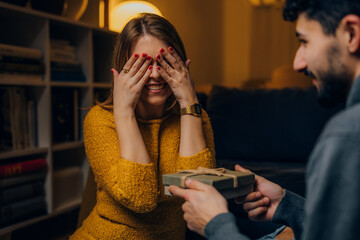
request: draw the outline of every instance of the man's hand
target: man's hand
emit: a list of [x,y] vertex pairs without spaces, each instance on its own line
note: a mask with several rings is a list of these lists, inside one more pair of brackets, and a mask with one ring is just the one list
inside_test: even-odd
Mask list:
[[189,229],[198,233],[205,236],[204,232],[205,228],[208,223],[212,219],[219,214],[228,212],[227,202],[219,192],[213,187],[202,183],[196,180],[186,179],[186,186],[190,189],[183,189],[175,186],[171,186],[167,189],[174,195],[180,197],[186,200],[182,207],[184,214],[184,218],[187,223]]
[[[285,190],[278,185],[262,177],[255,175],[255,189],[256,191],[249,194],[244,198],[241,199],[239,198],[234,201],[239,204],[243,204],[243,209],[247,212],[250,219],[254,221],[271,221],[278,206],[281,200],[285,194]],[[236,165],[235,168],[236,171],[247,172],[251,172],[244,168],[239,165]]]

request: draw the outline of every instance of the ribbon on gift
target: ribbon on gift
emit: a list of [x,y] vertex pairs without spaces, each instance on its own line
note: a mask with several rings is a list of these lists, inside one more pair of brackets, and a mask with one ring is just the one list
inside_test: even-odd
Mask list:
[[198,175],[207,175],[224,176],[228,176],[233,178],[234,182],[234,188],[236,188],[238,186],[237,177],[236,175],[228,174],[226,173],[226,169],[224,168],[217,168],[213,169],[209,168],[199,167],[195,170],[180,170],[177,172],[184,173],[188,173],[190,174],[183,175],[180,180],[181,180],[180,186],[183,188],[185,188],[185,181],[187,177]]

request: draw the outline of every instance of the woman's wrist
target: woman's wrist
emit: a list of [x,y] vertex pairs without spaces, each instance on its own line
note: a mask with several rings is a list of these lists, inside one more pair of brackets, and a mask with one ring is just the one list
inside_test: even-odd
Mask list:
[[135,113],[134,109],[130,108],[131,107],[125,108],[118,108],[114,107],[113,114],[114,112],[114,117],[119,118],[128,118],[135,117]]
[[200,103],[199,102],[196,96],[189,98],[185,100],[185,99],[181,101],[179,101],[180,108],[184,108],[188,106],[190,106],[196,103]]

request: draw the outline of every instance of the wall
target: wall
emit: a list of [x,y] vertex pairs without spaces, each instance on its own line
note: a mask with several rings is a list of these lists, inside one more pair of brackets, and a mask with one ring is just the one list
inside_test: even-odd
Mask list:
[[246,83],[258,84],[266,82],[271,78],[271,74],[276,67],[287,64],[291,64],[297,47],[297,41],[295,35],[294,23],[285,22],[282,18],[282,8],[254,8],[245,0],[224,0],[223,17],[224,15],[224,38],[223,42],[224,56],[224,61],[223,84],[228,85],[242,85]]
[[[178,32],[184,43],[188,58],[191,59],[190,69],[192,77],[196,84],[214,83],[219,81],[222,77],[222,61],[223,57],[222,44],[222,38],[221,36],[223,24],[222,9],[223,5],[221,0],[147,0],[159,8],[165,18],[169,20],[174,25]],[[114,1],[118,3],[123,2],[123,0]]]
[[[237,86],[263,83],[269,80],[274,69],[282,65],[291,64],[298,44],[295,35],[294,23],[285,22],[282,18],[282,8],[255,8],[250,5],[247,0],[148,0],[159,8],[164,16],[176,27],[184,43],[188,56],[192,61],[190,69],[193,78],[196,84],[219,84]],[[120,3],[125,0],[116,0]],[[89,0],[95,2],[99,0]]]

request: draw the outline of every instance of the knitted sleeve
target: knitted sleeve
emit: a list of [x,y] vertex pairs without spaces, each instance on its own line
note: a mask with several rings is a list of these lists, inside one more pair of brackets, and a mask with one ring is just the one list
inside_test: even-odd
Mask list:
[[157,181],[153,164],[141,164],[121,158],[120,156],[118,140],[112,114],[98,107],[94,107],[87,115],[84,124],[84,138],[86,153],[90,164],[94,173],[98,187],[105,191],[117,201],[124,206],[135,212],[143,213],[152,211],[156,207],[157,191]]
[[213,133],[211,125],[210,120],[206,112],[203,109],[202,120],[204,135],[206,143],[206,148],[200,152],[192,156],[187,157],[183,157],[179,155],[177,162],[177,169],[179,170],[192,169],[196,169],[198,166],[210,168],[214,168],[216,164],[215,159],[215,153]]

